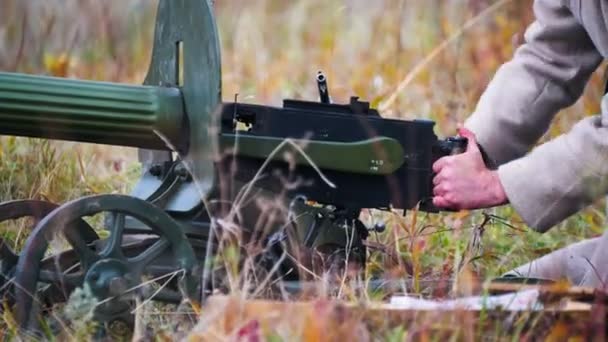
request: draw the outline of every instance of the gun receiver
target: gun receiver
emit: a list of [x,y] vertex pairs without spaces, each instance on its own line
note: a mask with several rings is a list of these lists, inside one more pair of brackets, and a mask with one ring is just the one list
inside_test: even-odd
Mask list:
[[[421,203],[420,210],[437,211],[431,204],[432,190],[432,163],[440,157],[460,152],[467,141],[457,137],[439,140],[433,130],[434,122],[426,120],[407,121],[382,118],[376,110],[370,108],[369,103],[360,101],[354,96],[348,105],[330,104],[292,100],[285,100],[282,108],[238,103],[224,104],[222,112],[221,146],[226,149],[234,147],[237,158],[227,157],[225,167],[232,165],[236,178],[245,181],[251,180],[266,161],[273,149],[282,149],[270,157],[272,161],[265,166],[268,176],[257,181],[255,185],[274,191],[281,191],[286,179],[311,181],[308,185],[302,184],[292,191],[294,195],[302,195],[317,202],[350,208],[389,208],[410,209]],[[296,145],[300,145],[307,158],[292,145],[282,143],[288,138]],[[238,131],[236,121],[249,128],[245,131]],[[331,183],[325,182],[313,163]],[[289,152],[293,155],[286,160],[283,152]],[[230,155],[231,151],[225,150],[225,154]]]

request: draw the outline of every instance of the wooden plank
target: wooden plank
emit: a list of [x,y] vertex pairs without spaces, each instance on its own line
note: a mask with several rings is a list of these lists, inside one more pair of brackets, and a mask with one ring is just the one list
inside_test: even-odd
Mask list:
[[319,341],[354,341],[386,338],[386,334],[401,328],[409,332],[410,336],[456,337],[473,340],[493,334],[497,337],[509,336],[515,332],[540,329],[547,335],[556,322],[568,328],[569,335],[587,336],[592,330],[588,330],[592,311],[589,304],[580,305],[575,303],[542,311],[526,312],[443,310],[399,310],[387,304],[367,303],[354,304],[325,299],[306,301],[287,302],[264,300],[247,300],[236,297],[215,296],[208,299],[203,308],[200,321],[190,336],[191,341],[212,341],[226,339],[253,341],[255,336],[264,340],[274,336],[280,336],[282,340]]
[[593,288],[571,286],[565,283],[558,283],[546,285],[533,285],[493,282],[486,286],[488,293],[495,294],[501,294],[533,289],[538,290],[540,294],[541,300],[545,302],[555,300],[561,300],[565,298],[577,301],[590,302],[594,302],[599,301],[603,302],[607,300],[606,293]]

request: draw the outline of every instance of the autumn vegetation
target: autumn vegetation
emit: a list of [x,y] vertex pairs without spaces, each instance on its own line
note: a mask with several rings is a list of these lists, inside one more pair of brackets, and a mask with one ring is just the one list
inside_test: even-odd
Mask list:
[[[216,0],[215,5],[222,47],[223,99],[230,102],[238,92],[239,101],[279,105],[283,98],[316,99],[314,78],[318,69],[327,73],[333,100],[344,103],[352,94],[368,100],[386,117],[405,119],[425,118],[435,121],[438,136],[454,135],[456,126],[474,110],[476,102],[497,68],[510,58],[523,39],[525,28],[533,19],[531,0],[428,0],[338,0],[334,1],[312,0]],[[446,296],[454,293],[436,293],[432,284],[441,280],[456,281],[463,289],[468,284],[490,279],[518,265],[575,241],[600,234],[605,223],[605,201],[600,201],[545,233],[539,234],[528,229],[509,206],[490,210],[433,215],[409,211],[405,217],[401,212],[387,213],[366,210],[361,217],[366,222],[386,221],[386,232],[371,235],[368,263],[364,274],[407,280],[407,292],[427,296]],[[0,4],[0,70],[139,84],[143,81],[150,56],[156,0],[55,0],[37,1],[3,0]],[[0,137],[0,200],[39,198],[59,203],[88,194],[129,192],[139,174],[136,151],[130,148],[48,141],[26,138]],[[565,132],[582,117],[599,112],[599,101],[603,93],[603,75],[597,71],[580,101],[558,115],[544,140]],[[28,235],[18,224],[0,226],[0,234],[19,247]],[[408,335],[408,326],[370,333],[370,339],[398,341]],[[382,300],[384,295],[377,293],[362,295],[343,290],[338,299],[349,302]],[[271,340],[291,340],[284,332],[276,332],[266,337]],[[172,317],[165,316],[158,328],[165,329]],[[313,324],[310,329],[322,329]]]

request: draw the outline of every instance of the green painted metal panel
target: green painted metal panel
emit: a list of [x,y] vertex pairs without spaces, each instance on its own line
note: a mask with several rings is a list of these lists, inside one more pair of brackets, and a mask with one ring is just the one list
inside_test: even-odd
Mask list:
[[187,148],[187,130],[180,90],[176,88],[140,86],[88,81],[0,72],[0,134],[57,139],[157,149],[168,149],[165,139],[183,151]]
[[[213,186],[214,176],[212,141],[218,136],[211,133],[212,119],[219,107],[221,100],[221,61],[219,36],[213,10],[212,1],[206,0],[160,0],[159,5],[154,40],[154,47],[149,69],[144,84],[154,86],[169,84],[180,84],[189,125],[188,131],[190,144],[187,153],[181,155],[183,161],[192,175],[201,198],[205,197]],[[167,155],[151,151],[141,150],[140,161],[146,166],[166,160]],[[179,82],[179,74],[183,74],[183,79]]]
[[[227,134],[222,134],[220,143],[223,150],[235,148],[237,155],[261,159],[270,158],[279,161],[286,161],[284,151],[293,151],[293,161],[299,165],[309,165],[313,163],[318,167],[322,169],[374,175],[385,175],[393,173],[404,164],[404,152],[400,143],[396,139],[385,137],[378,137],[366,140],[353,142],[338,142],[292,139],[293,144],[287,143],[282,138]],[[300,146],[304,154],[295,150],[294,145]]]

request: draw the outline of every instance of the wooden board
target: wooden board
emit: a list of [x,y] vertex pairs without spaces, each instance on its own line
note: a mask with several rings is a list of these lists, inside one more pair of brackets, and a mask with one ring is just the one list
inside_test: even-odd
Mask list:
[[[490,312],[453,310],[446,311],[428,310],[401,310],[382,303],[368,303],[354,304],[325,299],[309,301],[289,302],[262,300],[247,300],[237,297],[214,296],[208,299],[202,310],[200,321],[189,337],[190,341],[213,341],[226,339],[240,341],[262,341],[274,338],[278,341],[354,341],[383,340],[402,331],[407,331],[408,336],[415,339],[438,338],[453,338],[471,340],[477,340],[482,337],[498,338],[511,336],[515,334],[532,334],[536,337],[555,334],[587,338],[604,331],[605,313],[598,313],[590,304],[570,302],[555,306],[547,310],[532,312],[514,312],[494,311]],[[601,327],[596,323],[600,317]]]

